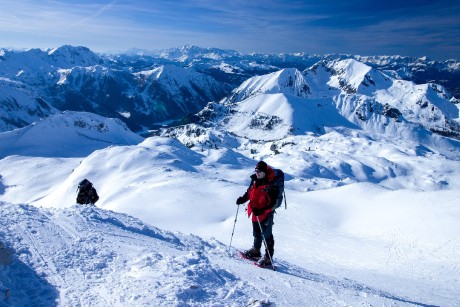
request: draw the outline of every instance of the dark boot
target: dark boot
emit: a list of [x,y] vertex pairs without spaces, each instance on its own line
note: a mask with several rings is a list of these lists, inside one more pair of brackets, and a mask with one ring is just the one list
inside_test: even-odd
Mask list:
[[257,260],[258,259],[262,256],[261,255],[260,249],[253,247],[252,248],[243,252],[243,254],[246,258],[251,259]]
[[272,261],[271,263],[270,256],[272,260],[273,259],[274,251],[274,238],[275,237],[271,236],[267,239],[266,244],[267,242],[267,247],[265,250],[265,252],[264,257],[263,257],[258,261],[258,265],[263,267],[267,267],[272,266]]
[[258,262],[257,263],[259,266],[264,267],[268,267],[272,266],[272,263],[268,254],[269,253],[265,253],[264,256],[265,257],[260,258]]

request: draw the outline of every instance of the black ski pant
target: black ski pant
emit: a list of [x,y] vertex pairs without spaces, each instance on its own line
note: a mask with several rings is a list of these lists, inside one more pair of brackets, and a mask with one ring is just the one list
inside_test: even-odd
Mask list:
[[[253,230],[254,241],[253,246],[256,248],[260,249],[263,243],[262,233],[265,238],[267,245],[265,252],[269,252],[270,256],[273,257],[274,251],[274,238],[272,232],[274,216],[274,212],[272,212],[262,221],[260,221],[260,227],[258,222],[252,222]],[[262,232],[261,230],[262,227]]]

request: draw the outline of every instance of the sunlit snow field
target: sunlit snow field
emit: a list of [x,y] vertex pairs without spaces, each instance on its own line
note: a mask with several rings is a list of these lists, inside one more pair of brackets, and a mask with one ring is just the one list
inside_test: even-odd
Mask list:
[[[23,154],[9,156],[0,160],[0,199],[3,203],[2,219],[7,226],[0,233],[2,239],[16,250],[15,256],[59,292],[56,296],[63,305],[84,304],[137,304],[162,303],[200,305],[233,305],[270,303],[280,305],[420,305],[454,306],[460,304],[457,294],[460,290],[460,192],[459,151],[449,153],[450,157],[412,143],[358,137],[333,132],[319,137],[297,137],[295,147],[285,146],[277,156],[263,146],[256,155],[231,149],[191,150],[175,140],[158,137],[149,138],[137,145],[113,146],[93,152],[87,157],[75,158],[72,151],[58,157],[43,157]],[[235,199],[244,193],[255,164],[260,158],[285,171],[287,210],[280,208],[275,217],[275,260],[280,272],[257,269],[235,257],[235,249],[250,248],[252,241],[251,224],[242,206],[239,210],[230,255],[228,249],[237,209]],[[96,207],[110,211],[93,213],[75,204],[77,183],[85,177],[93,182],[101,197]],[[182,239],[173,240],[172,250],[153,242],[145,228],[130,225],[115,214],[126,213],[164,231],[171,231]],[[14,285],[15,265],[0,274]],[[26,302],[26,296],[13,290],[10,302]],[[5,203],[28,204],[45,209],[34,209]],[[193,275],[193,282],[179,274],[177,270]],[[38,232],[40,239],[29,239]],[[96,219],[95,214],[108,216]],[[54,297],[49,293],[41,299]],[[213,272],[220,276],[217,283]],[[191,292],[183,295],[184,287]],[[36,231],[27,235],[28,228]],[[167,284],[172,292],[164,291]],[[63,260],[57,256],[67,254]]]

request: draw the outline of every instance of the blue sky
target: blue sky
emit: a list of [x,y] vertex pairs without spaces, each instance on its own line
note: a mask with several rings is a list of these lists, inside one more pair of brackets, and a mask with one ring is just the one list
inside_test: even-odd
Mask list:
[[460,0],[387,0],[383,1],[363,0],[344,1],[334,0],[306,0],[302,1],[276,0],[204,0],[200,1],[182,0],[165,1],[161,0],[146,1],[140,0],[89,1],[85,0],[0,0],[0,48],[53,48],[66,44],[88,47],[94,51],[125,50],[132,48],[156,50],[188,45],[236,50],[242,52],[288,53],[293,52],[303,52],[315,54],[338,53],[373,55],[427,56],[432,59],[441,60],[452,58],[460,59]]

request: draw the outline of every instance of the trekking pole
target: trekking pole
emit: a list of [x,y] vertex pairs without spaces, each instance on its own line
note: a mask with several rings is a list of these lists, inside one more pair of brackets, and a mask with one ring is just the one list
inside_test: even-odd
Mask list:
[[260,229],[261,231],[261,233],[266,250],[267,253],[269,257],[273,270],[275,270],[275,267],[271,256],[269,251],[268,247],[262,227],[258,216],[256,216],[257,221]]
[[236,224],[237,220],[238,213],[240,205],[237,205],[237,209],[235,217],[233,229],[232,233],[229,247],[228,252],[230,255],[231,244],[232,246],[232,241],[233,237]]

